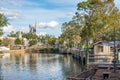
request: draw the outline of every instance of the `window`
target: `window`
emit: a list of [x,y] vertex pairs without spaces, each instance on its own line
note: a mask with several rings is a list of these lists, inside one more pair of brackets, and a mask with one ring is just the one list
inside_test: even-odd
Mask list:
[[98,51],[101,52],[103,52],[103,46],[99,45],[98,47]]

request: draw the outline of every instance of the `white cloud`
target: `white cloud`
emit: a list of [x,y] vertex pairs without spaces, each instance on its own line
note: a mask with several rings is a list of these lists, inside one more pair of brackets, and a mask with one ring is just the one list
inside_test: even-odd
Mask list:
[[3,32],[6,33],[10,33],[11,31],[18,32],[16,31],[28,32],[29,28],[28,30],[28,27],[20,26],[21,27],[16,27],[12,25],[8,25],[8,26],[3,27]]
[[48,33],[44,32],[41,32],[37,34],[40,35],[44,36]]
[[[55,0],[46,0],[42,2],[43,1],[37,1],[21,0],[0,0],[0,4],[1,6],[1,1],[4,1],[4,3],[3,7],[10,8],[7,10],[3,12],[5,13],[6,11],[6,15],[10,18],[8,19],[15,19],[17,20],[10,20],[10,24],[14,26],[17,32],[20,28],[21,30],[21,27],[18,29],[17,25],[18,26],[28,26],[21,31],[25,31],[25,32],[29,30],[28,24],[33,24],[36,19],[39,23],[40,21],[39,25],[40,29],[36,31],[39,32],[47,32],[49,34],[59,35],[61,33],[60,29],[62,28],[60,27],[62,23],[67,21],[70,20],[71,20],[72,15],[72,11],[74,13],[76,9],[76,3],[79,3],[77,2],[82,0],[63,0],[59,1]],[[47,7],[48,3],[54,6]],[[22,20],[21,17],[21,12],[22,14]],[[51,21],[54,20],[55,20],[55,21]],[[53,30],[54,27],[54,32]],[[40,33],[43,34],[45,33]],[[38,5],[39,3],[39,7]],[[70,11],[71,13],[69,13]],[[24,15],[24,19],[23,17]],[[18,19],[16,19],[17,17]],[[58,22],[55,22],[57,21],[58,21]],[[58,23],[59,22],[59,26]],[[56,27],[57,26],[59,27]],[[43,29],[44,28],[46,29]]]
[[1,7],[0,9],[0,13],[4,14],[8,19],[13,19],[20,18],[22,16],[22,12],[19,10],[8,9],[6,8]]
[[23,5],[28,6],[39,5],[39,3],[32,2],[25,0],[0,0],[0,4],[3,5],[11,6],[20,7],[25,6]]
[[58,22],[54,21],[49,21],[51,22],[40,22],[38,26],[41,28],[54,28],[58,26]]
[[21,31],[27,33],[29,32],[29,28],[24,26],[21,26],[15,30],[17,31]]
[[17,30],[11,25],[10,25],[3,27],[3,32],[8,33],[12,31],[13,31]]

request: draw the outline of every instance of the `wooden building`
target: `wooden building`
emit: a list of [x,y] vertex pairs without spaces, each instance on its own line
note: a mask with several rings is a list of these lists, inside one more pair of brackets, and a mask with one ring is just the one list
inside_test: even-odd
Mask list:
[[115,50],[116,48],[115,53],[119,62],[119,59],[120,61],[119,56],[120,42],[120,41],[115,41],[115,46],[114,44],[114,41],[99,41],[93,44],[94,46],[94,54],[92,55],[90,55],[89,59],[90,63],[97,63],[101,64],[99,63],[104,64],[102,63],[107,64],[111,64],[113,59],[114,54],[114,45],[115,47]]

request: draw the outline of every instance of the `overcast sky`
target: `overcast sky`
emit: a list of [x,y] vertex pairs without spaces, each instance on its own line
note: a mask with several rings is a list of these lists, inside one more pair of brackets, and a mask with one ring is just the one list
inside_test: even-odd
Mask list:
[[[56,37],[60,35],[61,33],[61,25],[63,22],[67,22],[70,21],[76,10],[77,6],[76,6],[78,2],[83,1],[85,0],[0,0],[0,13],[4,13],[7,17],[9,20],[10,25],[4,28],[4,32],[7,33],[11,32],[12,31],[16,31],[20,30],[26,32],[30,31],[29,30],[29,24],[33,26],[36,20],[38,26],[37,29],[37,33],[40,34],[48,34],[55,35]],[[115,0],[116,6],[119,7],[120,5],[120,0]]]

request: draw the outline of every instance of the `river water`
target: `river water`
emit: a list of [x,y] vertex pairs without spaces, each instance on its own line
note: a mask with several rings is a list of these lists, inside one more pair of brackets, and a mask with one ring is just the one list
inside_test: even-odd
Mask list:
[[82,71],[82,68],[80,64],[74,60],[73,59],[71,56],[72,55],[67,55],[51,54],[40,54],[34,53],[30,54],[24,53],[26,54],[8,54],[10,53],[6,54],[0,58],[0,80],[67,80],[67,77],[72,76],[74,76],[78,74]]

